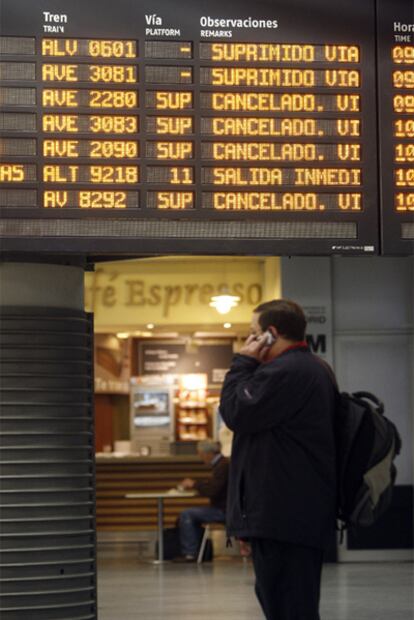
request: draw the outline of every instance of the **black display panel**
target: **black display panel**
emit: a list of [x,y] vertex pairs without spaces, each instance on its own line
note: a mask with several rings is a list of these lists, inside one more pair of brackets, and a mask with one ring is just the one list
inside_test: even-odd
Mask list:
[[379,113],[380,169],[382,239],[382,246],[384,254],[414,254],[414,3],[410,0],[378,0]]
[[282,4],[265,0],[255,2],[181,1],[135,2],[131,0],[107,1],[54,0],[53,6],[32,0],[3,0],[1,7],[0,58],[0,126],[4,135],[0,166],[1,248],[5,251],[32,251],[104,254],[188,253],[287,254],[379,254],[379,231],[374,0],[315,0],[295,0]]

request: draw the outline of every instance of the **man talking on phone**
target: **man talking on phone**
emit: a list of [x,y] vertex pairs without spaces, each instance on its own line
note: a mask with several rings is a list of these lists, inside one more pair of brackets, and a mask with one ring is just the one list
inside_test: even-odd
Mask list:
[[310,351],[305,340],[306,319],[300,306],[289,300],[280,299],[262,304],[255,309],[251,325],[251,334],[233,361],[224,383],[219,410],[227,426],[234,431],[227,505],[228,534],[249,542],[256,576],[256,594],[267,620],[320,620],[319,605],[323,550],[335,524],[336,475],[333,424],[336,388],[330,371]]

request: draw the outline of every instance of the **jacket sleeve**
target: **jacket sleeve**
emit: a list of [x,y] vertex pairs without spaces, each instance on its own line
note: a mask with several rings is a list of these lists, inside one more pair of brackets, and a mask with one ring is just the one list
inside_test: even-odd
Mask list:
[[285,368],[276,364],[261,364],[253,358],[239,354],[235,356],[231,367],[226,376],[221,394],[220,409],[220,414],[228,427],[235,432],[242,433],[255,433],[278,426],[298,409],[305,396],[304,392],[299,383]]
[[202,480],[196,481],[194,486],[201,496],[212,498],[219,496],[226,491],[227,484],[228,480],[228,465],[225,466],[217,467],[217,471],[214,469],[211,477],[208,481]]

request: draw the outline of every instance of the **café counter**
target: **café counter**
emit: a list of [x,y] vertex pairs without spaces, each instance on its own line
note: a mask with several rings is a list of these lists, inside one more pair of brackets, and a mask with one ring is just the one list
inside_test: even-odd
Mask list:
[[[157,500],[125,499],[126,494],[164,491],[174,488],[184,478],[209,479],[210,471],[196,455],[167,456],[163,457],[124,455],[112,454],[96,454],[96,512],[97,530],[102,532],[152,530],[157,529]],[[199,497],[179,498],[172,497],[164,501],[164,526],[173,527],[177,517],[181,511],[188,507],[208,505],[208,499]]]

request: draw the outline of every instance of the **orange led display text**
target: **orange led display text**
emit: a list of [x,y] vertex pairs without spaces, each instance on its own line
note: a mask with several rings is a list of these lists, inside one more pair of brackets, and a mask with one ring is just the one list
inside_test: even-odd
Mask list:
[[46,38],[42,40],[42,56],[49,56],[71,57],[80,56],[87,56],[103,58],[136,58],[136,42],[129,40],[108,40],[86,39],[52,39]]

